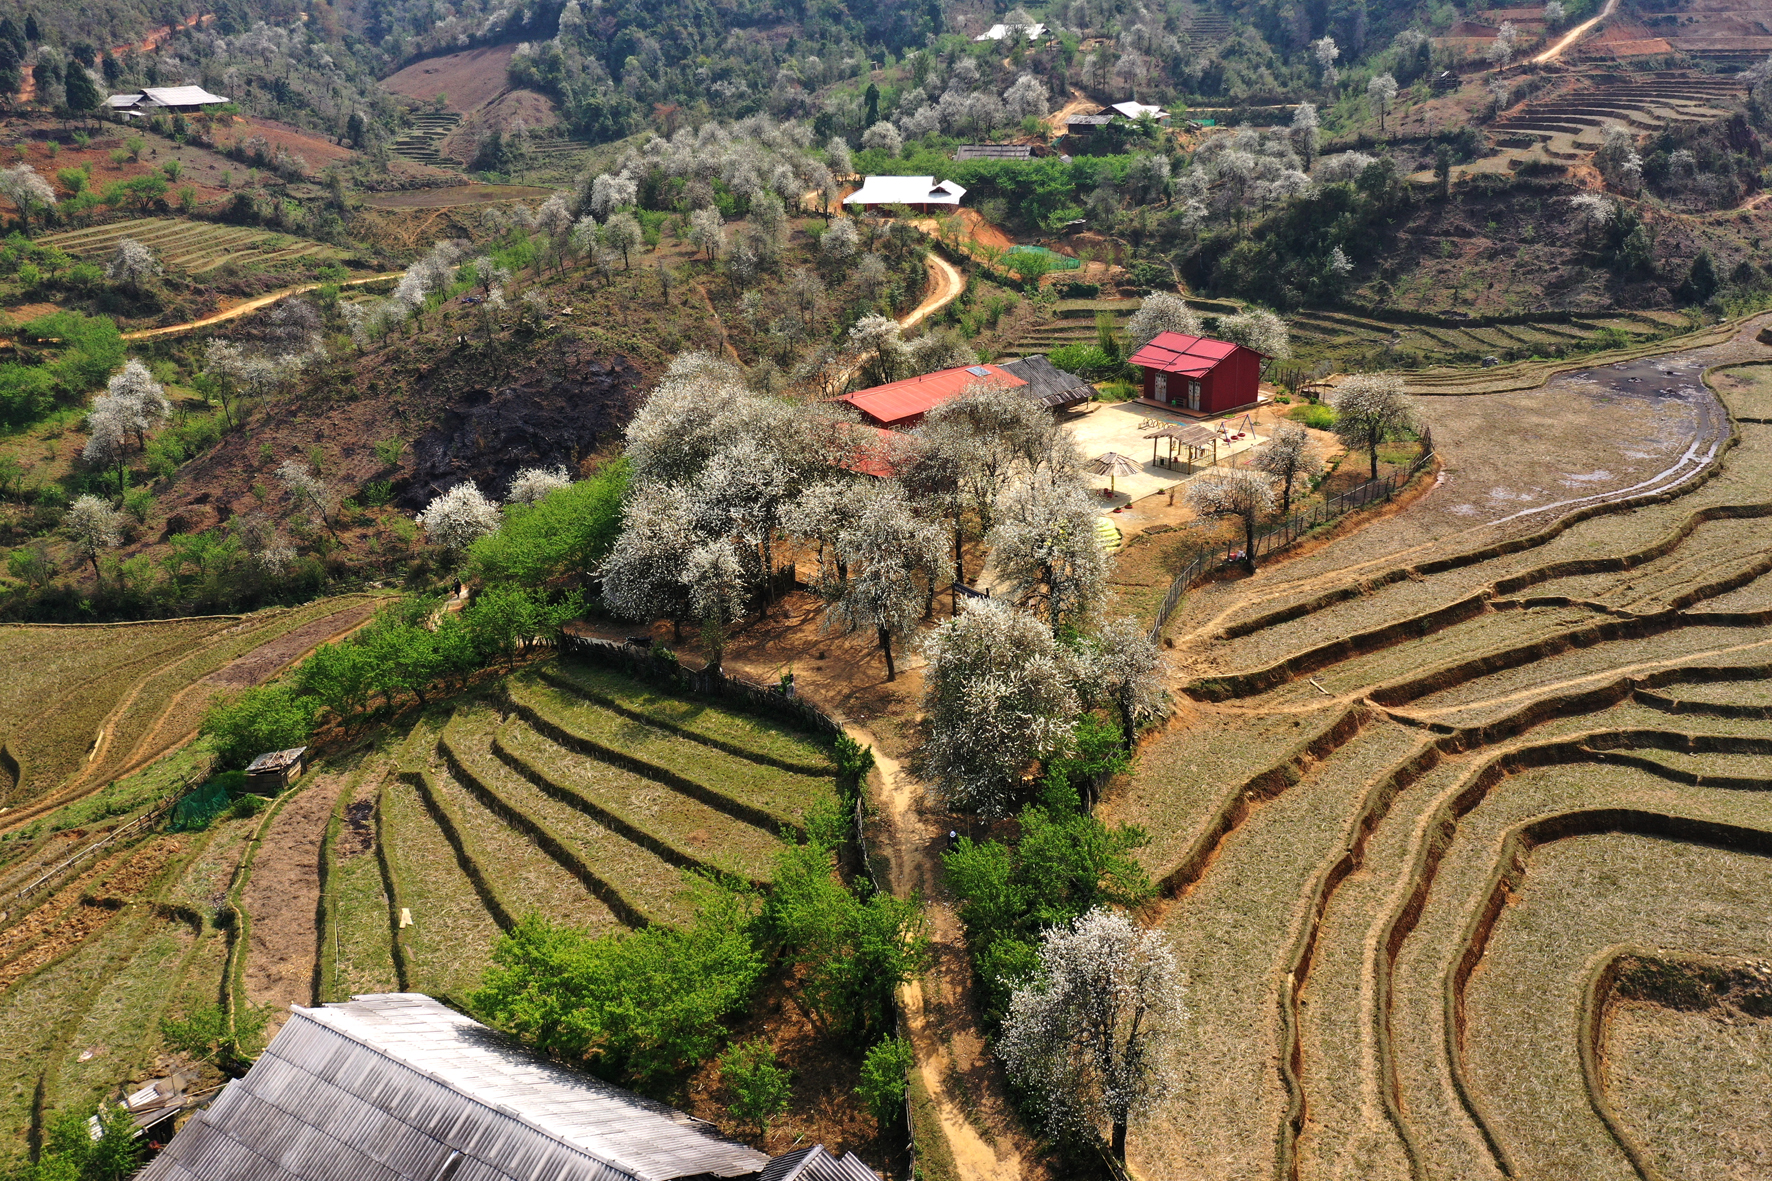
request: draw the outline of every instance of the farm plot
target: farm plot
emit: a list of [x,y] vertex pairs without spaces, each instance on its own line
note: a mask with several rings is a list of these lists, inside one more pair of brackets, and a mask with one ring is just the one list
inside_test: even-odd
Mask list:
[[324,261],[345,257],[345,252],[324,243],[258,229],[166,218],[143,218],[43,236],[42,241],[78,258],[93,259],[108,257],[121,239],[129,238],[149,247],[164,265],[193,275],[232,261],[264,266],[305,259]]
[[[1685,389],[1703,368],[1747,355],[1746,340],[1571,378],[1590,401],[1562,430],[1591,433],[1613,404],[1636,408],[1659,454],[1627,477],[1602,461],[1603,477],[1536,500],[1567,500],[1525,528],[1498,528],[1521,503],[1510,494],[1459,527],[1452,506],[1473,503],[1470,490],[1438,491],[1392,517],[1244,580],[1196,587],[1172,627],[1184,696],[1176,722],[1145,749],[1132,780],[1102,804],[1106,815],[1152,828],[1144,863],[1168,894],[1158,916],[1190,978],[1190,1049],[1172,1098],[1131,1134],[1132,1166],[1148,1175],[1372,1179],[1634,1176],[1638,1140],[1674,1137],[1662,1151],[1670,1175],[1763,1176],[1760,1148],[1712,1120],[1681,1132],[1647,1114],[1647,1101],[1727,1103],[1740,1074],[1683,1082],[1660,1071],[1692,1070],[1722,1043],[1693,1025],[1685,1049],[1630,1051],[1630,1119],[1607,1121],[1604,1094],[1588,1084],[1597,1039],[1619,1036],[1583,1014],[1596,962],[1627,943],[1758,964],[1771,957],[1763,902],[1772,874],[1772,646],[1763,633],[1772,438],[1763,424],[1729,423],[1702,390],[1681,395],[1682,415],[1618,387],[1659,381]],[[1434,429],[1454,490],[1467,446],[1484,456],[1486,411],[1449,405],[1461,428]],[[1710,457],[1656,480],[1696,448]],[[1552,424],[1539,417],[1509,444]]]

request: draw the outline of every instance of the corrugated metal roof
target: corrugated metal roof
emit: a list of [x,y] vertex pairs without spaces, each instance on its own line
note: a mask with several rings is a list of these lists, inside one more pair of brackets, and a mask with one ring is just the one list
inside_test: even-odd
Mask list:
[[1221,361],[1243,346],[1213,339],[1166,331],[1159,334],[1127,360],[1133,365],[1192,376],[1201,376],[1211,371]]
[[1049,408],[1056,409],[1091,400],[1095,394],[1095,388],[1081,377],[1059,369],[1044,354],[1035,354],[1000,366],[1004,371],[1029,383],[1028,395]]
[[879,1181],[878,1176],[851,1151],[838,1159],[820,1144],[775,1158],[759,1177],[757,1181]]
[[296,1008],[265,1054],[206,1111],[193,1119],[140,1175],[141,1181],[432,1181],[454,1155],[449,1181],[659,1181],[690,1176],[751,1177],[769,1162],[765,1155],[720,1137],[707,1123],[546,1060],[492,1030],[419,994],[376,994],[314,1009]]
[[1109,109],[1120,114],[1128,119],[1135,120],[1141,116],[1147,114],[1156,119],[1160,119],[1169,114],[1159,106],[1139,103],[1134,101],[1111,104]]
[[1033,146],[1028,144],[970,144],[957,147],[955,151],[955,159],[961,161],[973,159],[1031,159],[1033,155]]
[[291,766],[299,760],[306,750],[305,746],[258,755],[245,770],[248,774],[281,770]]
[[[974,42],[995,41],[1003,41],[1008,35],[1008,26],[1002,22],[992,25],[987,31],[974,37]],[[1025,27],[1026,40],[1033,41],[1046,34],[1047,28],[1044,23],[1036,23]]]
[[215,95],[196,85],[159,88],[144,88],[142,92],[150,102],[162,106],[188,106],[218,104],[229,102],[228,98]]
[[940,204],[957,205],[967,190],[951,180],[943,181],[938,184],[933,176],[868,176],[859,190],[843,199],[843,204],[872,205],[901,204]]
[[[846,394],[839,399],[850,403],[870,421],[883,426],[907,423],[962,392],[967,386],[980,381],[995,381],[1014,388],[1025,385],[1026,381],[993,364],[943,370]],[[982,376],[974,371],[985,370]]]

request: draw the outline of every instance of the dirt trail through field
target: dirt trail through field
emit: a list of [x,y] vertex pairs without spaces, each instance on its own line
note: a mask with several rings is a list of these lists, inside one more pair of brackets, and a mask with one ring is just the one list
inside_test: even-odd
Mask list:
[[921,810],[922,786],[893,759],[881,753],[877,737],[853,723],[845,727],[851,739],[873,748],[880,778],[876,801],[886,821],[886,851],[890,864],[890,887],[899,897],[919,892],[926,900],[935,963],[928,975],[900,991],[909,1035],[916,1051],[918,1065],[962,1181],[1021,1181],[1039,1174],[1032,1149],[1010,1109],[1000,1073],[978,1031],[971,996],[971,970],[958,917],[950,904],[937,900],[940,877],[937,866],[945,835]]
[[252,924],[244,979],[250,1003],[275,1007],[268,1034],[281,1025],[291,1004],[312,1005],[315,998],[322,842],[340,786],[337,776],[317,775],[279,812],[255,857],[240,900]]
[[1608,0],[1600,13],[1570,30],[1544,51],[1532,59],[1533,64],[1545,64],[1559,59],[1566,50],[1601,22],[1611,16],[1617,7],[1618,0]]
[[[307,283],[284,288],[246,301],[240,304],[200,319],[163,327],[135,331],[122,334],[122,339],[128,341],[150,339],[192,331],[246,315],[270,305],[286,297],[316,290],[321,284]],[[338,286],[355,286],[400,277],[401,272],[391,272],[342,282]]]

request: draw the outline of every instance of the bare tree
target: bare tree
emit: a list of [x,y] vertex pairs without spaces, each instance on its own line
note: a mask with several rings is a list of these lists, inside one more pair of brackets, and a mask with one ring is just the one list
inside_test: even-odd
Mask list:
[[1414,402],[1407,396],[1402,378],[1393,374],[1357,374],[1346,378],[1335,390],[1329,399],[1336,412],[1335,433],[1352,449],[1365,450],[1369,457],[1371,478],[1376,480],[1378,473],[1378,449],[1382,444],[1400,433],[1413,429],[1417,419]]
[[62,524],[78,551],[92,566],[96,579],[103,580],[97,556],[103,549],[118,547],[122,539],[123,515],[97,496],[85,494],[76,499],[65,515]]
[[1321,462],[1309,449],[1309,436],[1304,427],[1294,423],[1283,423],[1277,427],[1267,446],[1258,451],[1253,461],[1253,467],[1277,480],[1281,489],[1281,510],[1283,514],[1289,512],[1291,496],[1296,482],[1314,475],[1323,468]]
[[1110,1149],[1123,1163],[1129,1123],[1171,1092],[1170,1055],[1186,1012],[1184,987],[1176,961],[1160,932],[1139,929],[1124,915],[1099,908],[1045,934],[1039,952],[1040,968],[1031,982],[1015,990],[997,1051],[1019,1083],[1035,1096],[1050,1129],[1058,1132],[1097,1131],[1103,1122],[1110,1126]]
[[335,541],[339,539],[335,525],[334,492],[330,484],[313,470],[306,460],[291,459],[278,466],[277,476],[288,490],[294,503],[311,517],[325,526]]
[[1245,533],[1244,564],[1250,571],[1254,570],[1254,537],[1256,525],[1262,515],[1272,510],[1274,502],[1272,477],[1262,472],[1245,469],[1233,469],[1208,473],[1188,482],[1186,499],[1203,516],[1235,516],[1241,520]]

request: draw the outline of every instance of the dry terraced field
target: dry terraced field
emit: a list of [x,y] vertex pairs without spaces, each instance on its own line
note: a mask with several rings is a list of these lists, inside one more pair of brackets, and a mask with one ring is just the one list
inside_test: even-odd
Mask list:
[[[1689,1178],[1767,1176],[1764,1049],[1772,1040],[1772,612],[1772,427],[1756,421],[1757,372],[1711,368],[1766,357],[1748,326],[1698,350],[1556,377],[1539,390],[1427,400],[1445,468],[1441,486],[1401,512],[1247,578],[1196,587],[1166,629],[1178,649],[1180,714],[1105,811],[1153,830],[1146,863],[1166,890],[1156,914],[1189,975],[1191,1016],[1177,1092],[1133,1132],[1132,1163],[1143,1176],[1173,1178]],[[1700,1004],[1680,966],[1693,962],[1735,982]]]
[[[771,720],[679,697],[598,668],[556,660],[510,679],[500,690],[431,709],[409,724],[371,732],[318,764],[268,809],[252,817],[226,814],[200,833],[166,834],[149,827],[77,867],[27,899],[15,896],[20,886],[137,813],[172,783],[178,759],[165,760],[103,792],[61,806],[0,842],[0,1139],[0,1169],[56,1111],[150,1076],[161,1058],[159,1020],[211,1004],[251,1006],[263,977],[311,979],[320,1001],[371,991],[418,990],[460,1001],[478,983],[496,933],[533,911],[592,931],[683,920],[692,904],[693,870],[728,872],[761,883],[770,879],[779,830],[803,825],[808,809],[835,799],[834,773],[824,742]],[[295,898],[293,910],[319,915],[318,929],[292,933],[265,929],[250,885],[255,871],[287,875],[292,855],[319,869],[313,902]],[[58,629],[64,647],[119,648],[109,630]],[[329,821],[321,838],[279,820],[304,813]]]
[[163,266],[195,275],[233,261],[262,266],[304,259],[327,261],[344,257],[346,253],[324,243],[260,229],[170,218],[142,218],[42,236],[40,244],[56,247],[77,258],[102,261],[114,251],[117,242],[127,237],[148,246]]

